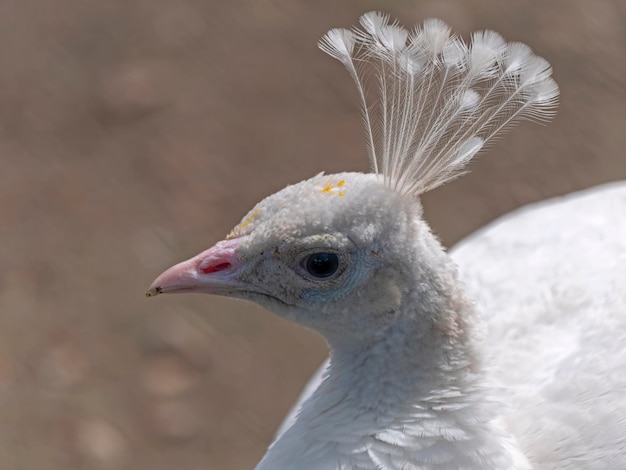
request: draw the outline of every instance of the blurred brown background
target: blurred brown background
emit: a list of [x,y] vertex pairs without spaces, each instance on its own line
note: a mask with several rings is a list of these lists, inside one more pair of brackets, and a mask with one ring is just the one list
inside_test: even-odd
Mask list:
[[622,0],[319,1],[283,0],[1,0],[0,15],[0,469],[233,470],[253,467],[306,379],[326,355],[322,340],[249,304],[203,296],[142,297],[147,286],[162,269],[210,246],[226,234],[255,202],[282,187],[321,172],[368,169],[355,94],[343,67],[317,50],[316,41],[329,27],[353,25],[360,13],[373,9],[387,10],[408,26],[428,16],[439,16],[466,37],[471,30],[487,28],[501,32],[509,40],[524,41],[552,63],[563,94],[557,120],[547,126],[525,124],[505,137],[473,166],[472,173],[426,196],[427,216],[447,246],[501,214],[529,202],[626,177],[626,3]]

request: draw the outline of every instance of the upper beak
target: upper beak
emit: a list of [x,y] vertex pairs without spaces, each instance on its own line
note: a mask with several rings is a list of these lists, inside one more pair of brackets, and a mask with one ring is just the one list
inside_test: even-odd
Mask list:
[[163,293],[197,292],[222,295],[227,295],[244,287],[244,283],[240,282],[238,278],[242,264],[236,254],[236,249],[240,242],[241,238],[236,238],[219,242],[211,248],[199,254],[168,269],[155,279],[146,293],[146,296],[153,296]]

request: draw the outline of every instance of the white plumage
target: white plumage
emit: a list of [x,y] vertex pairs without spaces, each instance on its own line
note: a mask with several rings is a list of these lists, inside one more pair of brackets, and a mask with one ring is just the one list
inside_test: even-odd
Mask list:
[[[450,255],[457,264],[469,295],[481,308],[485,333],[481,348],[485,357],[486,371],[506,406],[500,420],[504,428],[516,436],[521,448],[538,469],[593,469],[626,468],[626,376],[618,372],[625,369],[626,355],[626,182],[609,184],[524,207],[497,220],[463,240],[451,250]],[[277,433],[277,439],[292,425],[301,406],[319,385],[328,366],[327,360],[313,376]]]
[[356,84],[362,107],[373,174],[323,174],[286,188],[260,202],[222,242],[161,274],[147,293],[200,292],[249,299],[326,337],[330,350],[330,360],[288,420],[256,469],[479,469],[626,468],[626,380],[621,376],[626,364],[625,335],[626,190],[619,186],[515,215],[462,244],[455,252],[468,293],[455,267],[422,218],[419,195],[461,174],[469,161],[502,130],[520,118],[547,119],[553,114],[559,93],[548,63],[522,44],[505,42],[496,32],[475,33],[469,46],[454,36],[443,22],[430,19],[410,33],[378,12],[362,15],[359,30],[331,29],[319,46],[345,65]]

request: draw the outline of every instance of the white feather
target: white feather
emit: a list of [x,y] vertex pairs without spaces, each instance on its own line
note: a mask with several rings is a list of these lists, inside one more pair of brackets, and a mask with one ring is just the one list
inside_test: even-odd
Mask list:
[[[626,423],[624,408],[626,396],[626,379],[622,373],[626,356],[626,294],[622,286],[626,285],[626,185],[626,181],[594,188],[528,206],[505,216],[461,241],[451,252],[471,295],[480,304],[487,333],[481,346],[492,379],[501,385],[507,407],[499,420],[500,426],[514,435],[536,470],[561,468],[592,469],[626,468]],[[302,407],[329,374],[328,359],[311,378],[277,432],[277,440],[293,425]],[[376,439],[402,447],[417,430],[411,428],[402,433],[390,430],[377,434]],[[525,457],[512,444],[508,449],[514,460],[513,468],[525,468]],[[451,440],[458,443],[468,438],[461,430],[452,428]],[[384,456],[373,455],[371,459],[379,462]],[[428,427],[428,417],[425,413],[423,424]],[[428,435],[428,430],[420,429],[421,435]]]
[[[423,219],[417,196],[462,173],[469,161],[505,128],[521,118],[543,120],[553,116],[558,95],[549,64],[521,43],[507,43],[495,32],[474,33],[470,45],[455,37],[445,23],[433,19],[409,32],[381,13],[367,13],[356,30],[332,29],[320,42],[321,49],[344,64],[356,84],[366,126],[371,163],[376,174],[346,173],[318,176],[288,187],[262,200],[223,241],[162,273],[147,293],[202,292],[251,300],[326,337],[331,359],[317,383],[307,387],[306,400],[292,415],[256,469],[261,470],[487,469],[516,470],[567,468],[626,468],[623,364],[626,238],[623,214],[626,203],[624,186],[526,211],[493,226],[457,250],[469,289],[485,308],[484,319],[466,294],[455,267]],[[377,87],[371,96],[366,90],[365,77],[373,78]]]
[[[440,20],[430,19],[410,33],[395,23],[390,23],[388,15],[371,11],[360,18],[361,29],[329,31],[320,41],[321,49],[344,64],[356,84],[364,118],[370,161],[373,171],[383,175],[388,185],[403,193],[419,195],[461,174],[469,161],[497,135],[520,119],[546,120],[554,115],[559,93],[558,87],[551,77],[551,68],[545,60],[533,54],[528,46],[518,43],[506,43],[498,33],[487,31],[474,33],[469,45],[453,35],[449,27]],[[365,81],[372,74],[378,85],[373,94],[366,90]]]

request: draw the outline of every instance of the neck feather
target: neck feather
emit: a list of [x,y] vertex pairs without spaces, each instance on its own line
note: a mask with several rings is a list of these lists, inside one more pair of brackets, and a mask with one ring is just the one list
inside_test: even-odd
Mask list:
[[439,274],[416,280],[416,288],[406,294],[394,319],[385,330],[368,338],[351,339],[350,335],[327,335],[331,353],[330,364],[323,382],[304,404],[296,421],[270,448],[257,470],[278,469],[351,468],[355,469],[404,468],[411,464],[428,469],[460,468],[521,470],[529,468],[510,438],[493,424],[499,408],[482,379],[481,366],[476,353],[473,328],[473,307],[467,302],[456,278],[456,270],[441,249],[441,259],[432,260]]

